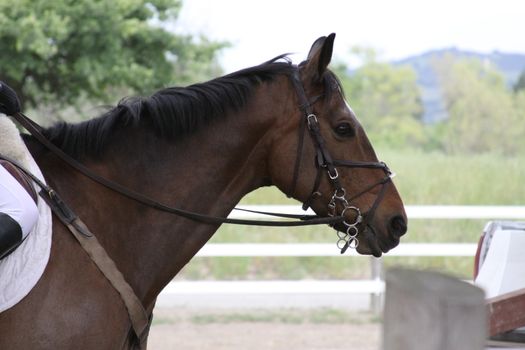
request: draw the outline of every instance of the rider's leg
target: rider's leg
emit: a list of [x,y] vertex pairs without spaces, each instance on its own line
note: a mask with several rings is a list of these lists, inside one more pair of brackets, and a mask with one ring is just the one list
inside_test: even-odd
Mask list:
[[24,239],[34,226],[38,218],[38,209],[35,203],[31,197],[21,185],[11,175],[3,166],[0,166],[0,259],[6,255]]

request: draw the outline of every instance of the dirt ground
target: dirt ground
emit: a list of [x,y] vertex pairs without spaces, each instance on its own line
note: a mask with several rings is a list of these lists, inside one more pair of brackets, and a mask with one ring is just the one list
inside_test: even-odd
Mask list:
[[156,308],[154,321],[150,334],[148,345],[149,350],[175,349],[179,350],[208,349],[218,350],[235,349],[264,350],[323,349],[334,349],[378,350],[380,346],[381,323],[368,314],[334,312],[329,310],[305,311],[296,311],[236,310],[195,310],[168,308]]

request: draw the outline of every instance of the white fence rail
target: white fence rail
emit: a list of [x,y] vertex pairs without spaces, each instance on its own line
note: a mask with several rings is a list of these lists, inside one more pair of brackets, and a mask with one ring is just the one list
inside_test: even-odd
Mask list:
[[[376,312],[380,306],[380,300],[384,291],[384,282],[381,278],[381,259],[371,258],[372,277],[368,280],[360,280],[284,281],[280,280],[274,281],[173,281],[161,292],[161,297],[175,298],[184,295],[244,295],[255,294],[259,295],[276,294],[347,294],[371,294],[372,307]],[[197,255],[201,257],[258,257],[262,256],[275,257],[335,256],[357,256],[357,252],[348,250],[345,255],[340,255],[334,244],[314,243],[281,244],[265,243],[252,244],[248,243],[206,244]],[[525,219],[525,206],[406,206],[407,216],[411,219],[477,219],[496,220],[510,220]],[[438,256],[475,256],[477,244],[472,243],[403,243],[390,252],[387,256],[419,256],[423,257]],[[284,205],[254,205],[242,207],[251,210],[287,213],[298,213],[302,212],[299,207]],[[243,218],[267,218],[263,215],[239,211],[234,211],[230,217]]]
[[[359,254],[353,250],[347,250],[345,254],[341,255],[334,243],[249,243],[217,243],[205,245],[197,255],[201,257],[298,257],[317,256],[358,256]],[[472,256],[475,254],[477,245],[472,243],[403,243],[388,253],[388,256]]]

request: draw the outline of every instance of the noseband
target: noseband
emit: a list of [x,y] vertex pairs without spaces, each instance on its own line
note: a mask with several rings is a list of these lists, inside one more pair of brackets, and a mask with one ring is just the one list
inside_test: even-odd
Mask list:
[[[313,110],[313,104],[324,95],[320,95],[309,101],[300,78],[298,68],[290,77],[297,94],[303,116],[300,122],[297,151],[291,188],[288,196],[293,196],[296,190],[301,164],[305,130],[306,128],[312,140],[316,151],[315,163],[317,168],[317,174],[310,194],[303,204],[303,209],[307,210],[315,199],[323,196],[319,190],[323,174],[325,172],[334,191],[327,206],[327,212],[330,217],[343,217],[344,230],[336,229],[338,238],[337,245],[342,254],[349,248],[355,249],[359,244],[358,236],[360,227],[364,228],[364,235],[368,240],[372,250],[372,240],[376,237],[373,229],[369,224],[373,218],[376,210],[383,198],[386,191],[387,184],[391,182],[393,174],[384,162],[371,162],[333,159],[327,149],[325,140],[321,134],[319,121]],[[386,176],[376,183],[372,184],[348,199],[347,192],[341,184],[338,167],[377,169],[382,169]],[[358,207],[350,205],[351,201],[370,191],[377,186],[381,186],[375,200],[367,213],[363,215]],[[355,213],[355,220],[349,222],[345,215]],[[343,208],[338,214],[338,205]]]

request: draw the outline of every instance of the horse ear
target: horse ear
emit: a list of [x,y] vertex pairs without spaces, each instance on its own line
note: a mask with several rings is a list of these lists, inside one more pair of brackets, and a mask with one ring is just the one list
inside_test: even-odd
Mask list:
[[333,50],[333,46],[335,37],[335,33],[331,33],[328,37],[321,37],[316,40],[313,44],[306,59],[304,71],[307,78],[314,82],[319,80],[326,70],[327,67],[331,60]]

